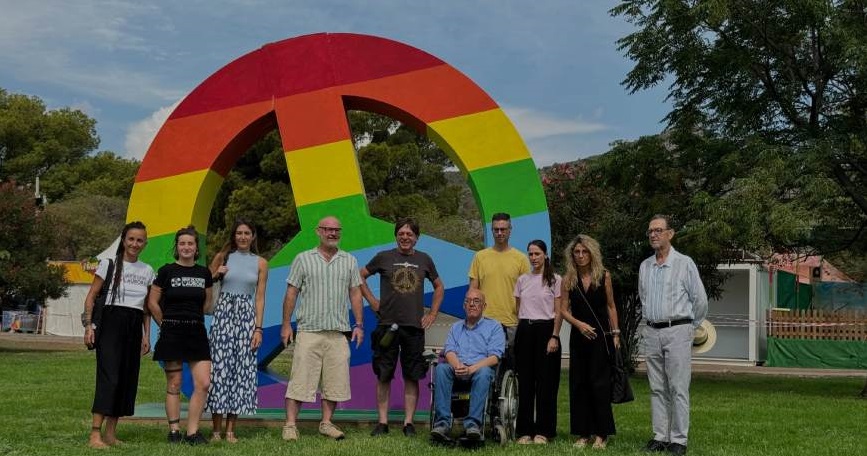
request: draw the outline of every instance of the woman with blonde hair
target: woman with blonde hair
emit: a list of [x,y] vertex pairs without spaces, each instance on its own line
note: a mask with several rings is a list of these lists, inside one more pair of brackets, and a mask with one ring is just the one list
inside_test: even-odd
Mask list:
[[599,243],[591,237],[580,234],[564,250],[566,273],[563,278],[561,294],[569,298],[562,302],[561,314],[564,320],[573,326],[570,336],[570,368],[569,379],[570,401],[570,433],[578,437],[574,446],[585,447],[592,442],[593,448],[602,449],[606,447],[608,437],[615,434],[615,426],[611,404],[611,386],[610,382],[613,351],[620,347],[618,319],[610,273],[604,269]]

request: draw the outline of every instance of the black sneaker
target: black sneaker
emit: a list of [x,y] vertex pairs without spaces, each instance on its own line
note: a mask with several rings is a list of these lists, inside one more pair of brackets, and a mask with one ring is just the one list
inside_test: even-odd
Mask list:
[[663,452],[668,450],[669,443],[663,442],[653,439],[646,444],[643,450],[645,452]]
[[168,434],[167,439],[168,443],[174,444],[181,443],[183,439],[183,436],[179,430],[171,430]]
[[465,433],[468,440],[481,440],[482,436],[481,429],[477,426],[471,426],[466,429]]
[[198,431],[195,433],[190,435],[186,435],[183,440],[185,444],[186,443],[193,446],[200,445],[208,443],[207,439]]
[[406,423],[403,428],[403,434],[407,437],[413,437],[416,435],[416,431],[414,425],[411,423]]
[[385,434],[387,434],[389,431],[388,425],[385,423],[377,423],[377,424],[371,432],[370,435],[373,436],[379,436]]

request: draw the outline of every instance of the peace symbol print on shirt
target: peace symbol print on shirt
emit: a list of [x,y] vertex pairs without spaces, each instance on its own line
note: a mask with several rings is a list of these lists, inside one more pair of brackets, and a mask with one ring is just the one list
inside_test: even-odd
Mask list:
[[[151,237],[141,259],[156,267],[170,261],[174,231],[191,223],[204,233],[219,185],[242,154],[274,127],[279,129],[302,231],[269,261],[263,344],[259,350],[258,399],[259,408],[282,408],[286,378],[268,368],[269,362],[283,350],[279,335],[288,268],[295,255],[318,244],[315,229],[320,218],[332,214],[341,220],[343,231],[340,247],[356,256],[363,267],[378,251],[394,247],[393,225],[370,215],[345,111],[360,110],[383,114],[403,122],[435,141],[468,180],[486,227],[486,244],[491,246],[490,219],[495,212],[509,212],[513,219],[512,245],[522,249],[532,239],[550,240],[549,217],[541,182],[529,151],[508,118],[493,100],[464,74],[432,55],[402,43],[367,35],[322,32],[268,44],[239,58],[214,73],[190,93],[163,124],[143,160],[131,194],[127,219],[144,221]],[[467,273],[474,251],[422,234],[417,247],[431,255],[447,289],[441,312],[462,318],[462,301],[468,285]],[[374,313],[365,306],[365,344],[351,352],[352,400],[339,406],[348,409],[374,409],[376,402],[369,341],[376,319]],[[393,388],[393,406],[402,401],[401,388]],[[378,294],[378,276],[368,282],[374,293]],[[191,381],[185,372],[184,391],[190,393]],[[426,305],[430,304],[432,290],[426,282]],[[420,409],[430,401],[421,394]]]

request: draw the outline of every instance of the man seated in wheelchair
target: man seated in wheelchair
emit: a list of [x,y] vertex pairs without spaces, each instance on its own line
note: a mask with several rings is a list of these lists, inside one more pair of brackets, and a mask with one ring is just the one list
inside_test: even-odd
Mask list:
[[443,350],[445,362],[437,365],[434,380],[434,421],[431,435],[434,440],[444,441],[449,439],[452,421],[451,399],[455,381],[464,381],[470,384],[469,411],[463,422],[466,438],[470,440],[481,440],[485,410],[490,389],[496,373],[496,367],[504,353],[505,341],[502,325],[495,320],[482,316],[486,306],[484,295],[478,289],[467,292],[464,302],[466,318],[453,324],[448,334]]

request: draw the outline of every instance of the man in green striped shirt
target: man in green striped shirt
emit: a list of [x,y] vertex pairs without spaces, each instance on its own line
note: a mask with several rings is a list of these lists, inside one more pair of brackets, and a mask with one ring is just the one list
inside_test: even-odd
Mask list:
[[[286,393],[286,420],[282,434],[284,440],[293,441],[298,439],[296,422],[301,402],[314,402],[317,389],[321,391],[322,420],[319,426],[320,434],[339,440],[344,438],[344,433],[331,422],[337,402],[350,400],[349,365],[349,346],[344,334],[351,330],[346,305],[348,299],[356,321],[350,339],[360,346],[364,337],[363,326],[361,280],[356,258],[338,247],[342,228],[336,217],[326,217],[319,222],[316,232],[320,240],[318,247],[298,254],[291,265],[283,307],[282,342],[287,345],[296,340],[291,377]],[[299,294],[301,298],[296,315],[297,339],[290,324]]]

